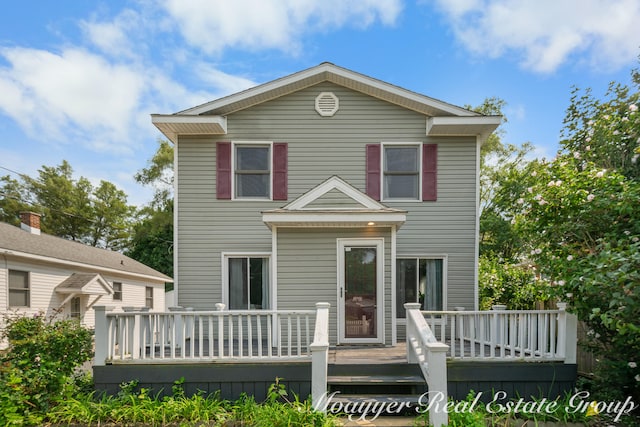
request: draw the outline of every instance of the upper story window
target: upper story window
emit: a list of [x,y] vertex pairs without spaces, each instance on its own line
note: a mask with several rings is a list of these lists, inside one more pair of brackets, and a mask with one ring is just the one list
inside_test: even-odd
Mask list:
[[113,288],[113,295],[112,297],[113,301],[122,301],[122,283],[120,282],[113,282],[112,286]]
[[30,287],[29,272],[13,270],[9,270],[9,307],[30,307]]
[[270,198],[271,190],[271,151],[269,145],[255,145],[235,144],[235,151],[234,180],[235,194],[235,198]]
[[389,199],[418,200],[420,192],[420,175],[419,146],[384,145],[383,168],[383,199]]

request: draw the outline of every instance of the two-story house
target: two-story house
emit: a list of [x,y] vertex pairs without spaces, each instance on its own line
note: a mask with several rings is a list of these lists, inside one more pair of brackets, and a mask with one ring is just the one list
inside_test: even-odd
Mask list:
[[201,310],[213,310],[216,303],[224,303],[228,309],[250,310],[312,308],[317,301],[331,302],[330,337],[331,344],[393,344],[404,334],[405,302],[419,302],[426,311],[477,307],[479,149],[483,142],[499,124],[502,117],[482,115],[328,63],[323,64],[175,114],[151,116],[154,124],[175,146],[175,279],[179,305]]

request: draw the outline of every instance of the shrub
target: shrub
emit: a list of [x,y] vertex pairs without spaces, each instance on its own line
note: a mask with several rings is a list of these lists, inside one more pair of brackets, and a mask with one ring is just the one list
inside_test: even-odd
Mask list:
[[0,423],[11,425],[33,424],[38,423],[42,416],[56,401],[60,399],[70,383],[75,369],[92,357],[92,333],[74,320],[58,320],[38,314],[33,316],[16,315],[7,317],[1,337],[8,341],[8,349],[0,356]]

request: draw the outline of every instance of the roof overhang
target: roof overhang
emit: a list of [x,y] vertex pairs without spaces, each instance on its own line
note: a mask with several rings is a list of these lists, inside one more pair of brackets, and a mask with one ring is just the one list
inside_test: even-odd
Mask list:
[[174,115],[152,114],[152,123],[172,142],[176,144],[178,139],[178,135],[222,135],[227,133],[227,121],[226,117],[215,115]]
[[440,116],[436,117],[428,117],[426,123],[426,134],[430,136],[477,136],[480,142],[484,142],[489,136],[502,122],[502,116],[467,116],[463,117],[457,116]]
[[54,288],[56,292],[62,294],[101,295],[109,295],[114,292],[108,282],[99,274],[82,274],[74,273]]
[[276,210],[262,212],[262,219],[270,228],[274,226],[278,227],[331,228],[339,228],[384,227],[395,226],[399,228],[406,220],[406,212],[398,210],[337,210],[316,210],[298,211]]

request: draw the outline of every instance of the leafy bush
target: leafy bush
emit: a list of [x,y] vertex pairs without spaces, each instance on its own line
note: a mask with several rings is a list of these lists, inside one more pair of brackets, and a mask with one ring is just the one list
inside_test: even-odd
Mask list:
[[8,349],[0,356],[0,424],[9,425],[36,424],[41,420],[43,414],[62,397],[70,383],[75,369],[92,357],[92,340],[91,331],[81,326],[76,320],[57,320],[38,314],[30,317],[20,315],[10,316],[5,319],[5,326],[2,332],[2,339],[8,340]]

